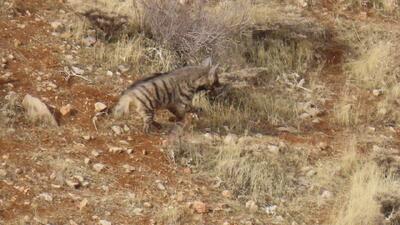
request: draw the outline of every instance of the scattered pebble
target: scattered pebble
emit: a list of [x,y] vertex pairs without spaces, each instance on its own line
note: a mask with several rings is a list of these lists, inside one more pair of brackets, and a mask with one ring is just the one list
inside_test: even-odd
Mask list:
[[100,112],[105,110],[106,108],[107,110],[107,107],[104,103],[100,102],[96,102],[94,106],[95,108],[95,112]]
[[134,210],[133,208],[133,213],[136,215],[142,215],[143,209],[141,208],[135,208]]
[[111,127],[111,128],[116,135],[121,135],[123,132],[122,128],[119,126],[115,125]]
[[94,150],[90,153],[95,157],[98,157],[100,154],[98,151]]
[[163,184],[160,180],[156,180],[156,184],[158,189],[163,191],[166,190],[165,186]]
[[102,225],[112,225],[112,223],[106,220],[99,220],[99,224]]
[[74,66],[71,67],[73,73],[75,73],[77,75],[83,75],[84,74],[84,70]]
[[69,187],[77,189],[75,188],[79,188],[80,184],[80,182],[78,180],[74,179],[66,179],[65,182]]
[[251,200],[250,200],[246,202],[245,207],[251,211],[252,212],[256,212],[258,209],[258,207],[255,201]]
[[67,105],[61,107],[60,109],[60,113],[64,116],[66,116],[70,114],[72,110],[72,106],[71,104],[67,104]]
[[85,164],[90,164],[90,158],[85,158],[84,161]]
[[0,177],[3,177],[3,179],[6,175],[7,177],[7,171],[3,169],[0,169]]
[[106,75],[111,77],[112,75],[113,77],[113,72],[108,70],[106,73]]
[[88,203],[88,199],[84,198],[79,204],[79,210],[81,210],[85,207],[86,207]]
[[112,153],[122,153],[124,150],[124,148],[120,147],[109,147],[109,152]]
[[200,201],[197,201],[193,202],[193,209],[194,209],[196,213],[203,214],[207,212],[207,206],[204,202]]
[[271,206],[266,206],[265,208],[265,212],[270,215],[275,215],[276,213],[276,211],[278,207],[277,205],[269,205]]
[[101,172],[105,167],[105,165],[100,163],[97,163],[93,165],[93,169],[98,172]]
[[273,153],[274,154],[278,154],[280,150],[279,146],[273,145],[268,145],[268,147],[267,147],[269,152]]
[[374,89],[372,92],[375,97],[381,96],[383,94],[383,90],[381,89]]
[[122,166],[124,169],[126,173],[130,173],[136,170],[135,167],[131,166],[127,164],[126,164]]
[[49,193],[41,193],[40,195],[39,193],[39,198],[40,198],[46,201],[51,202],[52,202],[53,198]]
[[332,198],[333,195],[332,192],[328,191],[329,190],[324,190],[321,195],[321,197],[325,199],[329,199]]
[[152,204],[148,202],[144,202],[143,205],[143,206],[147,208],[151,208],[154,206]]

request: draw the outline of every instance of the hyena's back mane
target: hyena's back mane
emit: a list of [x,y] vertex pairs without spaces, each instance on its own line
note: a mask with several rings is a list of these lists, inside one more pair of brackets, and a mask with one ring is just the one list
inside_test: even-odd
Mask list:
[[136,81],[127,88],[127,90],[133,89],[141,84],[145,83],[152,80],[160,78],[169,74],[169,72],[164,72],[166,73],[154,73],[142,79],[140,79]]

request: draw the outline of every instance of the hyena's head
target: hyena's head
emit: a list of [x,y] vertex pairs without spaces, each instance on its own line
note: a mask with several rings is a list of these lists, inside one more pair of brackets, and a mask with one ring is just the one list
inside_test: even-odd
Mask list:
[[206,68],[203,75],[198,79],[196,83],[197,89],[198,91],[205,90],[212,90],[220,86],[220,85],[218,77],[218,69],[219,65],[218,64],[214,66],[211,63],[211,58],[207,58],[207,59],[203,61],[202,66]]

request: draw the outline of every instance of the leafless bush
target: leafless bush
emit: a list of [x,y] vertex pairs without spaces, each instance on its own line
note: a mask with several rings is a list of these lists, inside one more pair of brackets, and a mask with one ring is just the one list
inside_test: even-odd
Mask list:
[[[219,8],[211,10],[208,10],[205,3],[194,3],[189,6],[180,4],[176,1],[150,0],[142,1],[143,7],[143,16],[145,25],[151,34],[153,39],[171,49],[174,49],[180,56],[188,61],[196,61],[196,59],[205,55],[218,55],[218,51],[230,44],[234,33],[241,32],[246,29],[251,22],[244,13],[237,13],[235,17],[231,16],[233,8],[228,12]],[[238,3],[234,8],[239,12]]]

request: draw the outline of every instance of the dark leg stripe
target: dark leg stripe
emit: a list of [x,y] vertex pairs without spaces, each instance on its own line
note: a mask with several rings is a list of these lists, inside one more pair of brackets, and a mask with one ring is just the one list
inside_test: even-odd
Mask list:
[[140,102],[141,102],[144,107],[148,110],[153,110],[146,104],[145,103],[143,100],[136,96],[136,99]]
[[149,103],[151,108],[154,109],[155,108],[150,97],[147,95],[148,94],[142,91],[141,93],[144,97]]
[[141,87],[143,91],[144,89],[145,93],[141,92],[149,102],[151,104],[152,108],[155,108],[154,98],[152,98],[153,94],[154,93],[151,93],[143,84]]
[[158,103],[159,102],[161,102],[160,94],[157,86],[153,81],[152,84],[156,93]]
[[180,95],[184,97],[184,99],[185,97],[187,101],[190,101],[191,100],[190,96],[183,91],[180,85],[178,85],[178,90],[180,93]]
[[167,97],[167,101],[164,101],[165,105],[166,104],[170,103],[171,95],[170,91],[167,86],[166,82],[163,80],[161,80],[162,83],[165,90],[167,96],[165,97]]

